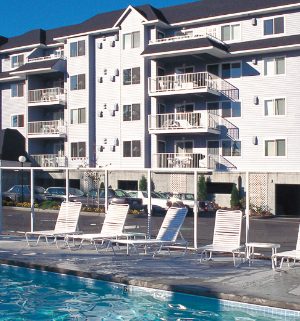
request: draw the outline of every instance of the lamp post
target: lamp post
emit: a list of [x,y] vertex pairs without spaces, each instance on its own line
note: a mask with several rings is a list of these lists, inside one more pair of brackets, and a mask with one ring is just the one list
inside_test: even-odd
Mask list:
[[21,189],[22,187],[21,192],[21,201],[23,204],[24,198],[23,182],[23,167],[25,160],[26,162],[26,157],[24,156],[19,156],[18,160],[21,164],[22,169],[21,170]]

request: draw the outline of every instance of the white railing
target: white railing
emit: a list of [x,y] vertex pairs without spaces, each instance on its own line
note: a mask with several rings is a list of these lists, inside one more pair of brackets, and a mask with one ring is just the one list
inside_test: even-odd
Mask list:
[[61,135],[66,134],[66,127],[63,120],[55,120],[51,121],[45,121],[29,122],[28,125],[28,134],[31,135]]
[[202,129],[212,129],[219,130],[219,116],[212,114],[206,111],[195,111],[197,112],[177,113],[171,113],[151,115],[148,116],[149,126],[149,130],[169,130],[174,132],[177,130],[186,130],[191,129],[189,130]]
[[60,156],[57,154],[40,154],[36,155],[31,155],[31,156],[33,159],[39,166],[44,167],[66,167],[67,165],[67,158],[64,156]]
[[153,77],[148,78],[149,86],[149,93],[171,92],[192,90],[205,89],[209,90],[218,91],[218,79],[213,75],[207,72],[196,72],[198,73],[175,74],[163,76]]
[[34,62],[48,60],[56,59],[60,58],[65,59],[64,55],[61,53],[53,53],[55,54],[51,54],[47,56],[37,57],[31,58],[27,58],[27,61],[30,62]]
[[219,42],[223,43],[220,39],[216,38],[216,29],[209,31],[201,30],[203,31],[196,31],[192,33],[179,35],[168,37],[161,38],[150,40],[149,42],[150,46],[152,44],[158,44],[162,43],[173,42],[182,41],[190,39],[207,38],[211,37],[212,38]]
[[203,154],[199,153],[159,153],[154,155],[156,158],[156,163],[158,168],[207,168],[207,160]]
[[65,95],[64,88],[59,87],[56,87],[52,88],[48,88],[32,90],[29,90],[28,95],[28,103],[41,103],[45,102],[61,103],[65,103],[66,99]]

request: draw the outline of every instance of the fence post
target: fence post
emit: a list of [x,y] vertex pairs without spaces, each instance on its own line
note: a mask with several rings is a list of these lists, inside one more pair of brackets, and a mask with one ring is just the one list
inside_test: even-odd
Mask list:
[[194,206],[193,210],[194,214],[194,248],[197,249],[198,229],[198,212],[199,208],[198,203],[198,186],[197,171],[194,171]]
[[246,217],[246,243],[249,242],[249,231],[250,217],[249,219],[250,213],[250,196],[249,175],[249,171],[247,171],[246,174],[246,207],[245,211]]
[[147,222],[147,237],[150,238],[151,236],[152,229],[151,224],[151,214],[152,210],[151,199],[151,169],[148,169],[147,178],[147,191],[148,195],[147,204],[148,211]]
[[35,217],[34,208],[34,170],[32,169],[30,169],[30,184],[31,192],[30,196],[31,208],[31,232],[35,231],[34,230],[34,221]]

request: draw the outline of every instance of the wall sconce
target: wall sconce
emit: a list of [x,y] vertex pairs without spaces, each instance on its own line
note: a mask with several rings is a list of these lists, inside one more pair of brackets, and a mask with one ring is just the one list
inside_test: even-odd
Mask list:
[[103,48],[103,44],[102,43],[98,43],[97,45],[98,49],[102,49]]
[[107,104],[105,103],[104,102],[103,108],[106,109],[107,108]]
[[103,77],[99,77],[98,80],[99,83],[103,83]]
[[257,59],[255,58],[252,59],[252,64],[255,65],[257,65]]
[[117,111],[119,110],[119,106],[118,103],[115,103],[114,106],[114,110]]
[[111,116],[115,116],[115,111],[114,110],[110,110],[110,114]]
[[115,73],[114,71],[115,76],[119,76],[119,69],[115,69]]
[[110,44],[111,47],[115,47],[115,41],[111,41]]
[[106,144],[107,144],[107,138],[103,138],[103,143]]
[[103,111],[99,111],[98,113],[98,117],[103,117]]
[[113,143],[115,146],[119,146],[119,139],[116,137],[115,136]]
[[111,76],[110,78],[111,82],[115,82],[115,76]]
[[258,145],[258,140],[257,136],[253,136],[252,139],[253,146],[254,145]]
[[256,18],[252,18],[251,23],[254,27],[255,26],[257,25],[257,19]]
[[259,100],[258,96],[254,96],[253,99],[253,101],[254,105],[258,105],[259,104]]
[[119,34],[115,34],[114,36],[114,40],[117,41],[119,40]]
[[103,152],[104,148],[105,147],[101,145],[101,146],[98,147],[98,151],[101,152]]
[[114,145],[110,145],[110,150],[111,152],[115,152],[115,146]]

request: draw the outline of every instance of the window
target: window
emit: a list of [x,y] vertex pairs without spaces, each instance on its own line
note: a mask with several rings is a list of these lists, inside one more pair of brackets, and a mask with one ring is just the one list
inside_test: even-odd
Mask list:
[[129,121],[140,120],[140,104],[133,104],[131,105],[124,105],[123,108],[123,121]]
[[86,108],[79,108],[77,109],[71,109],[71,124],[78,124],[85,123],[86,121]]
[[240,40],[240,34],[241,36],[240,28],[240,24],[235,24],[233,25],[226,25],[221,27],[221,40],[224,41],[233,41]]
[[24,114],[19,114],[21,115],[12,115],[11,118],[11,127],[24,127]]
[[73,90],[78,90],[85,89],[85,74],[78,74],[80,75],[75,75],[70,77],[70,89]]
[[285,156],[286,154],[285,148],[286,150],[286,144],[285,139],[278,139],[276,140],[266,140],[265,143],[265,156]]
[[141,155],[141,144],[139,140],[136,140],[132,141],[124,141],[123,144],[123,157],[140,157]]
[[268,19],[264,20],[264,35],[270,35],[284,33],[284,17],[275,17],[277,18]]
[[139,67],[135,67],[137,68],[127,69],[123,70],[123,83],[124,85],[139,84],[140,82],[140,69]]
[[82,41],[74,42],[70,43],[70,57],[84,56],[85,54],[85,40],[80,40]]
[[266,116],[285,115],[285,98],[275,98],[277,99],[273,99],[265,100],[264,104],[265,108],[265,114]]
[[140,47],[140,32],[131,32],[133,33],[124,34],[123,37],[123,49],[136,48]]
[[240,62],[237,62],[233,63],[226,63],[221,65],[221,76],[223,79],[232,78],[237,78],[241,77],[241,64]]
[[71,143],[71,157],[86,157],[86,143],[84,142],[77,142],[75,143]]
[[223,140],[222,143],[222,156],[241,156],[241,142],[239,141]]
[[11,97],[23,97],[24,95],[24,85],[21,83],[17,84],[11,84]]
[[241,103],[239,102],[223,101],[225,102],[220,102],[222,111],[222,117],[241,117]]
[[24,55],[22,54],[20,55],[16,55],[11,57],[11,68],[16,68],[22,66],[24,63]]
[[264,74],[265,76],[276,75],[285,74],[285,57],[277,57],[273,58],[269,58],[264,60]]

